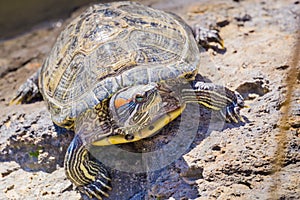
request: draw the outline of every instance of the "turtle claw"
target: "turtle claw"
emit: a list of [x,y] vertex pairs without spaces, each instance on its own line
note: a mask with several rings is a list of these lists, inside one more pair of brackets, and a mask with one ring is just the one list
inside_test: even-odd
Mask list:
[[[96,183],[99,184],[108,190],[112,190],[112,187],[102,182],[102,181],[98,179],[97,178]],[[112,180],[108,178],[105,180],[110,181]]]
[[[235,118],[236,113],[234,112],[232,112],[232,110],[231,111],[230,107],[227,107],[226,109],[228,116],[233,122],[238,123],[238,121],[236,117]],[[234,109],[233,109],[233,111],[236,110]]]
[[227,106],[219,111],[220,115],[226,120],[226,122],[232,123],[231,122],[239,123],[240,120],[242,123],[246,123],[245,122],[244,118],[240,115],[240,111],[242,108],[246,108],[250,107],[246,105],[245,106],[243,97],[236,91],[234,91],[233,95],[231,98],[233,101],[231,103],[227,104]]
[[36,73],[30,77],[25,83],[21,85],[17,92],[17,93],[14,98],[10,101],[9,105],[13,105],[20,104],[25,102],[29,102],[33,99],[39,96],[38,79],[38,73]]
[[221,116],[223,120],[224,118],[226,122],[229,123],[231,122],[231,120],[227,118],[225,114],[224,114],[222,110],[221,110],[218,112]]
[[84,187],[82,190],[83,193],[88,196],[89,199],[91,199],[95,197],[100,200],[102,200],[102,197],[98,195],[98,194],[93,191],[95,190],[93,190],[88,187]]
[[[88,185],[83,186],[79,187],[79,189],[82,193],[86,195],[91,199],[95,197],[96,198],[100,200],[101,200],[103,196],[108,197],[109,197],[109,194],[106,192],[112,190],[111,186],[110,186],[103,182],[99,179],[96,179],[96,180]],[[109,181],[108,179],[105,181]]]
[[244,118],[240,115],[239,110],[240,112],[240,108],[239,107],[235,107],[234,111],[235,115],[236,116],[237,116],[239,120],[243,123],[245,123],[245,122]]
[[226,113],[225,115],[221,109],[220,111],[220,115],[227,121],[225,122],[232,123],[230,122],[239,123],[240,120],[243,123],[245,123],[245,121],[243,117],[241,116],[239,110],[240,112],[240,107],[234,105],[230,105],[232,106],[229,106],[225,108],[225,113]]
[[220,36],[218,31],[217,30],[213,30],[205,28],[199,26],[195,26],[194,30],[193,30],[196,41],[203,47],[206,49],[213,47],[215,47],[209,43],[213,43],[212,42],[219,44],[221,46],[221,50],[225,49],[224,43],[223,39]]

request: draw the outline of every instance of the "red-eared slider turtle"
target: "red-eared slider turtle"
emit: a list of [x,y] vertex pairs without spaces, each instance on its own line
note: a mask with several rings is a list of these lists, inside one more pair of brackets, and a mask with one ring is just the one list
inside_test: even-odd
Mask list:
[[[50,54],[37,74],[33,76],[22,86],[13,102],[27,101],[39,91],[46,102],[52,117],[53,122],[59,126],[74,130],[76,134],[67,151],[65,158],[65,169],[67,177],[78,187],[80,191],[90,197],[95,197],[101,199],[101,196],[108,196],[107,190],[111,190],[109,173],[103,165],[91,155],[87,149],[88,145],[100,145],[117,144],[135,141],[152,135],[179,115],[185,107],[186,103],[194,102],[202,104],[210,109],[219,110],[227,120],[236,122],[243,119],[239,114],[239,110],[244,107],[244,100],[238,93],[211,83],[206,83],[194,80],[199,66],[199,43],[210,45],[204,41],[223,43],[217,32],[205,30],[194,31],[178,16],[131,2],[114,2],[116,3],[94,5],[72,21],[59,36]],[[173,91],[180,105],[167,113],[160,113],[164,100],[161,96],[169,91]],[[39,87],[34,86],[37,81]]]

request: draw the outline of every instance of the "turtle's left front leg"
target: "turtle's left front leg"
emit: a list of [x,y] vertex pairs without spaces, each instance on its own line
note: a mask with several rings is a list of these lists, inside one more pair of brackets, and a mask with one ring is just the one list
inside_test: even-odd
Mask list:
[[211,83],[207,83],[198,81],[194,84],[192,89],[183,89],[183,100],[187,103],[192,102],[196,102],[205,106],[206,108],[214,110],[219,111],[222,117],[228,122],[232,122],[238,123],[239,120],[245,122],[239,111],[243,108],[248,107],[245,106],[243,97],[236,91],[233,91],[225,87]]
[[95,158],[92,155],[85,146],[79,133],[74,138],[69,147],[66,153],[64,163],[65,171],[66,175],[70,181],[76,185],[80,192],[86,195],[91,199],[95,197],[98,199],[102,199],[103,196],[109,197],[108,191],[112,190],[111,185],[111,181],[109,173],[102,163],[101,163]]

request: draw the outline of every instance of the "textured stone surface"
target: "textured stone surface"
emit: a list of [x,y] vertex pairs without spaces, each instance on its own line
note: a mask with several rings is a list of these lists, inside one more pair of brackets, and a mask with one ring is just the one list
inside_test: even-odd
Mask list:
[[[219,1],[191,0],[174,2],[169,0],[159,1],[151,0],[142,2],[162,9],[175,12],[191,24],[217,27],[225,41],[226,51],[217,53],[211,50],[202,54],[200,73],[207,79],[239,91],[245,98],[250,107],[241,111],[247,123],[229,124],[214,118],[214,114],[194,106],[188,108],[181,117],[166,127],[155,137],[142,142],[121,147],[128,150],[150,151],[152,147],[168,144],[177,134],[189,137],[188,130],[196,130],[191,142],[184,152],[179,151],[179,146],[174,146],[174,150],[178,155],[178,159],[161,169],[144,173],[125,172],[112,169],[113,189],[110,199],[129,199],[133,200],[144,199],[300,199],[300,164],[300,80],[298,63],[298,78],[292,98],[292,108],[287,122],[280,122],[286,103],[287,86],[285,80],[291,67],[291,60],[296,41],[297,27],[299,23],[300,7],[299,1],[291,0],[263,1],[256,0],[234,1]],[[27,105],[8,106],[8,103],[21,83],[25,81],[39,66],[50,49],[56,36],[67,22],[63,22],[62,27],[56,26],[46,29],[40,29],[14,39],[0,43],[0,111],[0,199],[80,199],[80,195],[66,178],[63,168],[63,160],[65,151],[73,137],[73,133],[54,126],[43,102],[39,101]],[[282,125],[286,131],[286,147],[283,151],[284,156],[283,167],[276,171],[278,162],[277,149]],[[115,163],[123,166],[121,161],[116,159]],[[98,148],[99,152],[107,150],[104,148]],[[114,161],[113,155],[109,160]],[[168,158],[168,154],[161,157]],[[276,192],[272,192],[276,186]]]

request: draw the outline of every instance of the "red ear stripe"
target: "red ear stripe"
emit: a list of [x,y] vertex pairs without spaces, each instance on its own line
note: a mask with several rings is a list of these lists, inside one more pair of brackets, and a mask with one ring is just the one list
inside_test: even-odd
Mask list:
[[119,98],[114,101],[115,108],[117,108],[117,109],[126,104],[130,102],[132,100],[130,99]]

